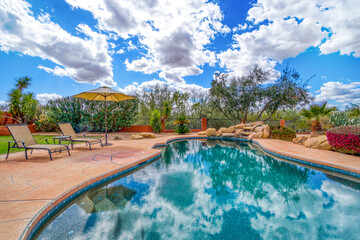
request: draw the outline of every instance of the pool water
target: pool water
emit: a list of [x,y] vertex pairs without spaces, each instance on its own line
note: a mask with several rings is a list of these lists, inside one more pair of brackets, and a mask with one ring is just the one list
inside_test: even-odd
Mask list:
[[50,220],[37,235],[37,239],[360,239],[360,184],[356,182],[278,160],[266,155],[253,145],[236,141],[204,140],[205,141],[192,140],[171,143],[167,147],[162,157],[157,161],[130,174],[80,196]]

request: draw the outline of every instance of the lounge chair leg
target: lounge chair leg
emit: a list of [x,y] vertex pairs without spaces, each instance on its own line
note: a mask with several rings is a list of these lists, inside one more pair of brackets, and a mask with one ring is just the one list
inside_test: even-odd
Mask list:
[[48,150],[51,162],[53,160],[52,157],[51,152],[52,151]]
[[73,149],[73,142],[71,142],[71,149]]
[[10,149],[10,142],[8,142],[8,149],[6,158],[7,160],[9,155]]
[[33,152],[33,150],[31,150],[30,154],[34,153]]
[[93,150],[91,148],[91,144],[89,143],[88,142],[90,150]]
[[68,146],[65,147],[67,147],[68,154],[70,157],[70,150]]
[[27,149],[25,147],[25,156],[27,160],[28,158],[27,153]]
[[102,148],[103,148],[103,144],[101,139],[100,138],[100,143]]

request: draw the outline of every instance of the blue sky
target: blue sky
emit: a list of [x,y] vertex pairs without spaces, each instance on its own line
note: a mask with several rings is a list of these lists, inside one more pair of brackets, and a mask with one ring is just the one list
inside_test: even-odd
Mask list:
[[2,87],[0,91],[0,101],[6,101],[9,90],[13,87],[14,79],[26,75],[34,79],[30,89],[42,103],[58,97],[71,95],[103,85],[111,86],[129,94],[159,84],[185,92],[206,92],[210,85],[214,72],[227,72],[233,76],[244,75],[256,63],[270,72],[275,79],[286,65],[295,68],[305,80],[316,75],[309,83],[309,89],[317,102],[327,101],[331,104],[342,108],[350,103],[360,103],[360,5],[357,0],[303,0],[275,1],[271,0],[245,1],[231,0],[221,1],[187,0],[182,1],[148,0],[129,1],[111,0],[88,1],[84,0],[2,0],[0,5],[0,76]]

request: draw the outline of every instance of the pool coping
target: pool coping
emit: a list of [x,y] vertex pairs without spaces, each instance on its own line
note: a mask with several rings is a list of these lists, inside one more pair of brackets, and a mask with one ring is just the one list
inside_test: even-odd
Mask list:
[[[71,201],[87,191],[107,182],[138,168],[146,164],[156,160],[163,154],[160,150],[159,152],[152,154],[146,158],[140,159],[130,164],[102,174],[84,181],[76,186],[63,193],[44,207],[32,218],[23,231],[19,239],[32,239],[38,231],[50,218]],[[275,157],[297,163],[346,175],[360,179],[360,171],[355,173],[354,169],[347,168],[336,164],[330,164],[326,165],[322,162],[312,159],[303,158],[287,153],[268,149],[255,140],[249,140],[241,138],[229,137],[217,137],[195,136],[178,136],[169,139],[163,143],[156,143],[151,147],[154,149],[160,147],[165,147],[172,142],[190,140],[203,139],[226,140],[233,140],[252,143],[258,146],[265,153]]]

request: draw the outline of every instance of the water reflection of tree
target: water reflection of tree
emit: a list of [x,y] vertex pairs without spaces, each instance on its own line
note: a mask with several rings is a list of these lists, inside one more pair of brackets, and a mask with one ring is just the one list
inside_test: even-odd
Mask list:
[[259,156],[251,149],[245,145],[238,143],[236,148],[232,147],[223,147],[230,143],[219,142],[216,146],[201,154],[206,154],[206,158],[211,161],[210,174],[213,186],[217,194],[227,194],[229,190],[229,184],[233,190],[238,190],[248,192],[252,194],[256,200],[268,198],[268,190],[271,185],[280,195],[284,197],[285,201],[296,201],[300,198],[295,194],[299,188],[304,187],[312,171],[309,169],[303,168],[284,162],[276,160],[268,156]]
[[312,170],[277,160],[269,156],[260,153],[257,149],[240,142],[235,141],[217,140],[207,140],[207,148],[199,141],[182,141],[169,144],[164,154],[163,160],[165,164],[176,163],[184,161],[193,165],[194,169],[204,168],[208,168],[208,173],[212,180],[213,188],[218,195],[227,195],[236,190],[247,192],[253,195],[256,201],[264,198],[268,199],[269,189],[272,188],[283,197],[284,201],[299,201],[298,190],[306,185],[309,177],[312,173]]

